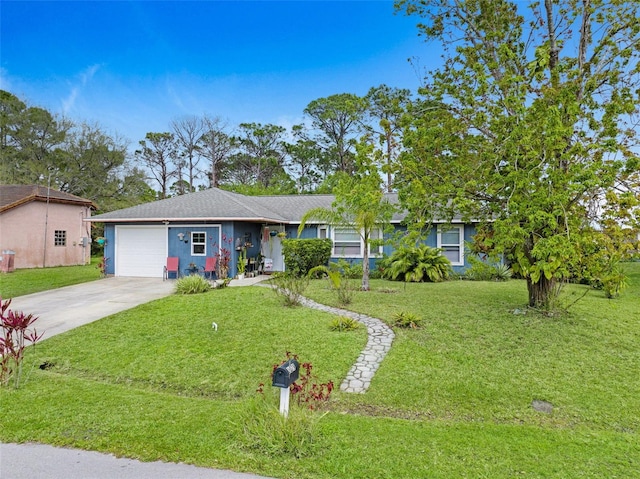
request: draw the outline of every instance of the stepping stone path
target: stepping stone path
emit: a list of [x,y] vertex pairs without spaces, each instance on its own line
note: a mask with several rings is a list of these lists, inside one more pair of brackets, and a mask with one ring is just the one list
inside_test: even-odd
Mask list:
[[365,325],[369,336],[366,346],[348,373],[340,388],[343,392],[358,393],[364,393],[369,387],[373,377],[390,348],[395,335],[392,330],[385,323],[378,319],[350,311],[323,305],[306,298],[302,298],[301,302],[303,306],[327,312],[335,315],[349,317]]

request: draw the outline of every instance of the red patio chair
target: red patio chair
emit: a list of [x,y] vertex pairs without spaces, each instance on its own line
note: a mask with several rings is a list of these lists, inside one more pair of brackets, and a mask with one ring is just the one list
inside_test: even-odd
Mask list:
[[169,278],[169,273],[175,273],[176,280],[179,276],[179,257],[168,257],[166,266],[164,267],[163,276],[163,281]]
[[209,280],[213,278],[213,275],[216,271],[217,258],[215,257],[207,257],[206,260],[204,270],[204,274],[206,278],[208,273]]

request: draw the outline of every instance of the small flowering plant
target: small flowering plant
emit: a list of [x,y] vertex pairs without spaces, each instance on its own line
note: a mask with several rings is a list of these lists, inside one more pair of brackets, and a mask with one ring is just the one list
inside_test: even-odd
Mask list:
[[12,379],[14,387],[18,389],[22,370],[22,363],[24,356],[27,341],[33,344],[42,338],[42,334],[38,334],[36,330],[31,328],[32,325],[38,318],[30,314],[26,314],[20,311],[14,311],[9,308],[12,299],[4,301],[0,297],[0,324],[1,328],[0,343],[0,386],[8,386]]
[[[313,367],[310,362],[305,362],[300,364],[300,371],[299,378],[290,387],[290,393],[293,399],[295,399],[298,405],[314,410],[318,409],[329,400],[331,393],[334,388],[334,384],[331,380],[325,383],[320,383],[317,377],[312,373]],[[290,359],[298,360],[298,356],[290,352],[286,352],[286,359],[279,364],[273,365],[272,376],[277,368]],[[261,394],[264,394],[264,383],[261,383],[256,391]]]
[[[221,239],[223,240],[221,245],[214,241],[212,243],[212,247],[214,251],[218,251],[216,254],[217,262],[216,260],[217,268],[217,277],[221,279],[227,278],[230,266],[231,258],[231,252],[233,244],[233,237],[229,237],[223,233]],[[209,239],[214,240],[211,236]]]

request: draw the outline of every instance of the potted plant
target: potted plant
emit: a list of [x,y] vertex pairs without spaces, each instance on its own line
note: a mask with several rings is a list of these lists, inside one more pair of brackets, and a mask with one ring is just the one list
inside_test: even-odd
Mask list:
[[246,249],[243,248],[239,256],[238,261],[237,269],[238,273],[238,279],[244,279],[244,275],[246,266]]

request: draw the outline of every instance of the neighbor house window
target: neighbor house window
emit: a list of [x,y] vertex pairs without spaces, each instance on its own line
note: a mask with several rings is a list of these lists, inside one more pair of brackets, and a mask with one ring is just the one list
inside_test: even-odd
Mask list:
[[328,227],[325,225],[321,225],[323,226],[318,226],[318,232],[317,237],[321,239],[326,239],[329,237],[328,234]]
[[464,235],[464,226],[461,225],[438,229],[437,240],[437,247],[442,249],[444,255],[450,260],[452,265],[464,265],[464,251],[463,247]]
[[191,254],[194,256],[206,256],[206,232],[191,232],[191,250],[192,248]]
[[54,233],[54,246],[66,246],[66,239],[67,235],[65,230],[55,230]]

